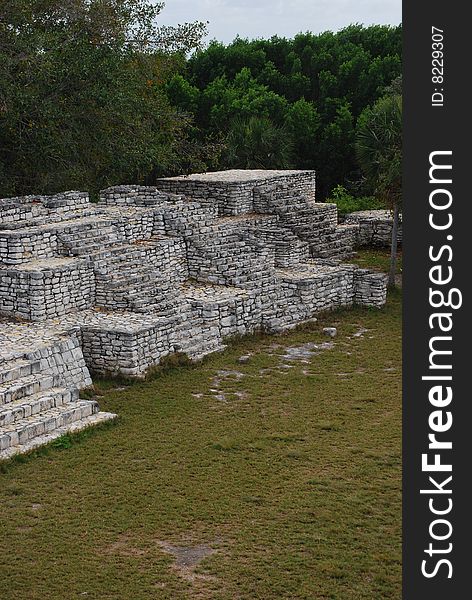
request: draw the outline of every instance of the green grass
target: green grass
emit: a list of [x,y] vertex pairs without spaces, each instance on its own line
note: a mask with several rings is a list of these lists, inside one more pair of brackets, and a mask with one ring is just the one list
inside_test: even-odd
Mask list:
[[[167,368],[149,381],[136,384],[95,381],[101,408],[121,415],[117,423],[65,441],[21,460],[8,463],[0,475],[0,599],[23,599],[210,600],[397,600],[401,595],[401,294],[394,292],[384,310],[352,309],[324,315],[316,324],[281,336],[257,336],[232,342],[224,353],[212,356],[198,366]],[[306,363],[282,358],[287,347],[332,341],[321,333],[323,325],[339,328],[333,347],[312,355]],[[193,570],[175,563],[168,547],[201,545],[215,549]],[[239,356],[253,354],[248,362],[240,364]]]
[[337,185],[331,192],[330,197],[325,201],[337,204],[338,214],[342,216],[353,212],[366,210],[385,209],[385,204],[373,196],[356,197],[350,194],[348,190],[343,185]]
[[[349,260],[349,262],[357,264],[363,268],[368,268],[381,271],[388,272],[390,265],[390,249],[362,249],[357,252],[355,257]],[[397,267],[396,271],[398,276],[402,274],[402,251],[400,247],[397,256]]]

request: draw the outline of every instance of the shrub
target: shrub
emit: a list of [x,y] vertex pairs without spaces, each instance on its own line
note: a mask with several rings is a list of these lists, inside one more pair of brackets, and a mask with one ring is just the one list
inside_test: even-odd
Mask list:
[[328,202],[337,204],[338,212],[341,216],[357,211],[379,209],[385,208],[381,201],[373,196],[353,197],[345,187],[341,185],[337,185],[332,191],[327,201]]

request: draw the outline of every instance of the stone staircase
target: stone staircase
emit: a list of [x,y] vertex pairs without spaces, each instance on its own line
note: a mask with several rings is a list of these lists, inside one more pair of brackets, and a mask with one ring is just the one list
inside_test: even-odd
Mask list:
[[111,249],[108,258],[93,258],[96,282],[96,305],[105,308],[128,310],[134,312],[151,312],[165,309],[174,299],[174,293],[169,280],[163,277],[157,265],[153,263],[152,253],[155,248],[152,240],[140,245],[129,245]]
[[93,255],[102,253],[107,247],[119,243],[119,235],[111,220],[93,218],[88,219],[83,219],[79,222],[73,222],[70,227],[65,227],[58,237],[61,244],[61,253],[67,256],[75,256],[92,257]]
[[74,227],[60,235],[63,252],[68,256],[87,257],[92,262],[95,275],[96,288],[95,305],[99,307],[114,310],[125,310],[135,312],[162,312],[175,302],[176,288],[171,286],[170,281],[160,273],[161,264],[155,264],[155,255],[159,248],[160,238],[144,240],[129,244],[123,239],[110,221],[102,220],[88,222]]
[[[29,341],[23,338],[21,326],[5,325],[4,347],[8,350],[0,360],[0,460],[5,460],[17,454],[28,452],[59,437],[114,418],[113,414],[100,412],[97,402],[79,399],[79,389],[91,384],[90,379],[77,338],[66,334],[50,341],[48,345],[37,346],[38,340],[33,337]],[[21,347],[22,342],[29,346],[32,350],[23,353]],[[19,351],[14,350],[11,341],[18,340]],[[37,334],[44,334],[43,330],[38,330]]]
[[226,347],[223,342],[216,320],[209,320],[198,318],[194,320],[195,324],[193,328],[192,336],[189,336],[187,331],[181,326],[177,325],[174,337],[176,343],[174,347],[180,352],[184,353],[192,360],[200,360],[205,356],[210,353],[222,351]]
[[352,257],[354,253],[353,249],[356,243],[356,239],[358,227],[349,225],[339,225],[334,229],[326,233],[322,240],[311,241],[310,246],[310,252],[312,257],[329,259],[334,257],[336,259],[344,259]]
[[312,257],[325,258],[335,257],[339,259],[347,258],[352,255],[355,238],[356,226],[337,226],[337,215],[333,216],[332,206],[313,202],[308,203],[304,200],[299,203],[295,202],[290,209],[280,213],[280,222],[300,239],[308,243]]
[[137,270],[134,266],[124,263],[120,270],[113,274],[100,275],[96,274],[96,306],[116,310],[127,310],[133,312],[152,312],[156,311],[163,312],[175,299],[176,288],[172,286],[170,282],[162,277],[153,267],[140,266]]
[[150,305],[155,285],[155,270],[145,263],[133,260],[129,252],[130,246],[124,246],[119,251],[111,250],[107,258],[94,259],[94,268],[96,284],[96,297],[95,302],[97,306],[105,308],[132,310],[133,300],[140,297]]
[[189,251],[188,260],[190,276],[199,282],[240,287],[245,287],[259,277],[263,278],[267,272],[273,269],[274,257],[274,249],[264,245],[250,230],[239,233],[228,230],[218,238],[212,235],[205,235],[189,238],[188,243]]
[[271,227],[265,227],[257,228],[254,233],[255,237],[263,241],[264,244],[274,249],[275,257],[275,267],[288,268],[293,268],[306,260],[310,257],[310,247],[308,243],[304,242],[289,229],[281,226],[273,226]]
[[255,190],[254,205],[256,210],[261,213],[272,212],[278,216],[280,225],[294,234],[300,240],[308,243],[311,256],[317,258],[331,258],[344,259],[353,255],[353,247],[355,243],[358,226],[354,225],[347,225],[339,226],[336,205],[327,203],[318,203],[308,196],[295,193],[288,188],[261,186]]
[[22,360],[0,364],[0,435],[0,461],[16,454],[27,452],[39,446],[49,442],[63,435],[111,418],[108,413],[99,413],[98,405],[95,401],[79,400],[79,388],[67,388],[60,384],[60,376],[39,374],[39,361],[28,361]]

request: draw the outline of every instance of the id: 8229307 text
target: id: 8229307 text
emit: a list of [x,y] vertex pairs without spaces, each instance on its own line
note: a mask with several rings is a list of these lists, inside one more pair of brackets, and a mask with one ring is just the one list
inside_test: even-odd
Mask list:
[[443,85],[444,81],[444,31],[438,27],[432,26],[431,39],[431,79],[433,86],[433,91],[431,101],[433,107],[440,107],[444,106],[444,89]]

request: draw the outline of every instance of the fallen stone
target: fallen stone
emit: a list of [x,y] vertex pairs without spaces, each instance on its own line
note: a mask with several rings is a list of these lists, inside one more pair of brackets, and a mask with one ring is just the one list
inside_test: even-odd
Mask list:
[[332,338],[336,336],[337,334],[337,329],[334,327],[326,327],[324,328],[323,329],[323,333],[328,336]]
[[238,358],[238,362],[241,364],[245,364],[249,362],[251,358],[251,355],[243,355]]

